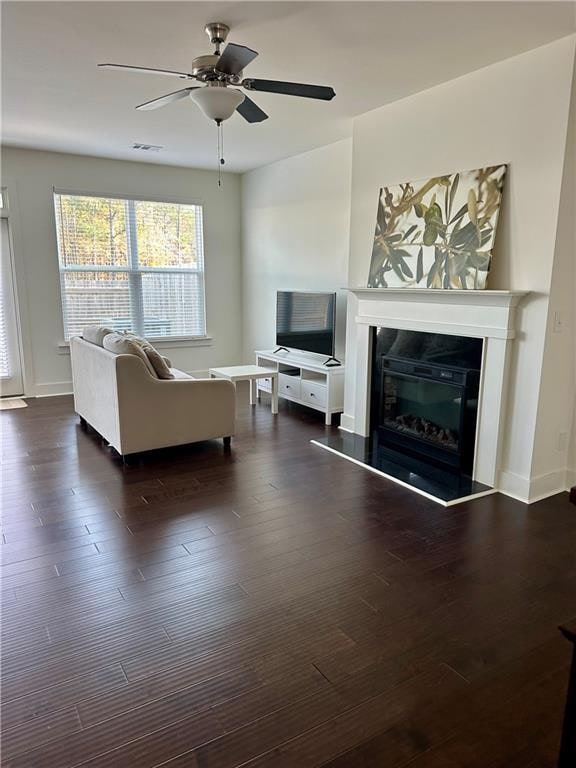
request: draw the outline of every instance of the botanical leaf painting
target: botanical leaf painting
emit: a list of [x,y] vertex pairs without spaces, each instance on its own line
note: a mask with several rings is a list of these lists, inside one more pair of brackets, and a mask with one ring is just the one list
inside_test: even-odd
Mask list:
[[393,287],[467,289],[485,289],[492,255],[506,169],[504,164],[424,180],[385,187],[380,190],[368,287]]

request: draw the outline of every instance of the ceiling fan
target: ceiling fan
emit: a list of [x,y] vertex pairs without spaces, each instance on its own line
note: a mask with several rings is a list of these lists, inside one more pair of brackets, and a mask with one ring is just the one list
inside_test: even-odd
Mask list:
[[107,63],[97,65],[103,68],[161,75],[199,82],[203,85],[187,87],[136,106],[137,110],[150,110],[159,108],[189,96],[202,109],[205,115],[219,125],[237,111],[248,123],[256,123],[267,119],[268,115],[251,99],[239,89],[282,94],[329,101],[336,95],[332,87],[251,78],[243,79],[243,70],[259,53],[243,45],[228,43],[221,53],[221,47],[225,42],[230,31],[227,25],[219,22],[207,24],[205,30],[215,48],[214,53],[195,58],[192,62],[191,72],[185,72]]

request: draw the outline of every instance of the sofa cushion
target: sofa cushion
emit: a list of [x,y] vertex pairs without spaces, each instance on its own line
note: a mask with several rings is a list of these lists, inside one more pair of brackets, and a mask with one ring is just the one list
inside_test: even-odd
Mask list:
[[114,333],[114,330],[104,325],[89,325],[84,328],[82,332],[82,339],[103,348],[103,341],[106,335]]
[[172,379],[175,377],[171,372],[170,368],[165,359],[148,340],[131,333],[127,333],[126,336],[137,343],[146,355],[155,372],[156,376],[161,379]]
[[104,336],[103,348],[116,354],[131,354],[140,358],[143,362],[150,375],[157,379],[156,373],[146,354],[138,343],[131,338],[125,335],[117,333],[112,333]]
[[189,380],[194,379],[194,377],[180,370],[175,368],[170,369],[172,375],[171,378],[179,380]]

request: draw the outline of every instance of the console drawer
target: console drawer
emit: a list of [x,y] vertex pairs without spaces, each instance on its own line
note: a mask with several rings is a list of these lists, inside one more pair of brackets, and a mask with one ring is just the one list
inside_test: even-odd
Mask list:
[[258,380],[258,388],[262,390],[264,390],[268,392],[271,392],[271,378],[264,378]]
[[325,407],[327,403],[327,387],[313,382],[312,381],[302,380],[301,385],[301,400],[320,407]]
[[293,398],[300,399],[300,391],[301,383],[299,377],[283,374],[279,374],[279,378],[278,387],[280,395],[286,395]]

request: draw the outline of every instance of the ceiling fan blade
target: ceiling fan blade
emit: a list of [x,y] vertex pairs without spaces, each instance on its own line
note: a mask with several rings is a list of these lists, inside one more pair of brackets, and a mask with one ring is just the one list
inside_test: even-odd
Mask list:
[[307,84],[294,83],[290,82],[258,79],[246,79],[240,84],[249,90],[282,94],[315,99],[328,100],[334,99],[335,91],[330,87]]
[[164,106],[168,104],[184,98],[188,96],[190,92],[197,89],[196,87],[190,87],[171,93],[136,106],[136,110],[153,110]]
[[268,119],[268,115],[253,101],[248,97],[246,95],[243,101],[235,110],[249,123],[256,123]]
[[220,57],[216,66],[218,71],[229,75],[238,75],[252,60],[258,56],[257,52],[245,46],[229,43]]
[[137,67],[128,65],[107,63],[106,63],[96,65],[101,68],[124,71],[128,71],[147,74],[156,74],[180,78],[183,79],[192,79],[194,75],[188,73],[144,67]]

